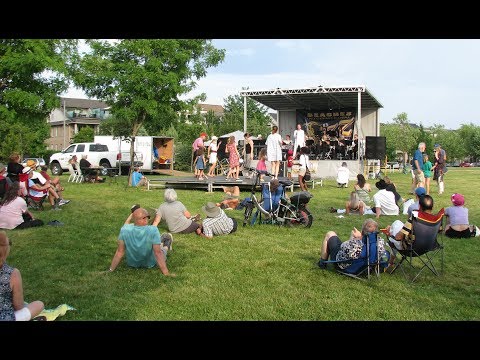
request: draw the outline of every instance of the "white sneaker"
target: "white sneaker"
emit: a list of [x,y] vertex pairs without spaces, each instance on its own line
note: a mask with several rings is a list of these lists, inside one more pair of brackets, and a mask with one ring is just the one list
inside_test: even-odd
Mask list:
[[161,242],[165,248],[166,246],[169,251],[173,250],[172,249],[173,237],[171,233],[165,233],[161,235]]
[[475,226],[475,237],[480,237],[480,230],[478,226]]

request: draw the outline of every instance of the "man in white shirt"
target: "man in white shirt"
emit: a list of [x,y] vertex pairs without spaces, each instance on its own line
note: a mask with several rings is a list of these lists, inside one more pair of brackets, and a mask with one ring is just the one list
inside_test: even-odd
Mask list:
[[303,131],[301,123],[297,124],[297,128],[294,132],[294,150],[293,157],[296,158],[296,154],[300,149],[301,148],[306,146],[305,132]]
[[399,209],[395,201],[395,196],[393,192],[386,190],[387,184],[382,178],[376,183],[376,187],[380,190],[373,196],[376,216],[377,220],[381,215],[399,215]]

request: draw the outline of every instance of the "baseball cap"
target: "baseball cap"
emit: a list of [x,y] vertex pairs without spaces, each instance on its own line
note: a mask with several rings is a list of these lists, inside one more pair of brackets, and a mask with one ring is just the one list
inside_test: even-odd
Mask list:
[[418,196],[422,196],[426,195],[426,191],[425,188],[421,187],[417,187],[415,191],[416,195]]
[[23,168],[22,173],[25,174],[29,174],[31,172],[31,168],[27,166]]
[[440,144],[436,144],[435,143],[434,148],[436,148],[440,147]]
[[463,195],[458,193],[454,193],[451,197],[451,199],[452,203],[456,206],[460,206],[464,205],[465,200]]
[[390,228],[390,235],[394,238],[403,227],[404,224],[399,220],[395,220],[392,224]]

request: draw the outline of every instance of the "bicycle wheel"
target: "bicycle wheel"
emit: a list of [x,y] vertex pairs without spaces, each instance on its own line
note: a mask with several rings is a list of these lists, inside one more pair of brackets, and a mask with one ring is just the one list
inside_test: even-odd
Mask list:
[[243,226],[246,226],[250,219],[254,206],[253,202],[251,201],[249,201],[246,206],[245,209],[244,213],[244,217]]
[[313,217],[310,212],[306,209],[298,209],[292,205],[287,209],[285,217],[287,221],[284,223],[288,226],[297,227],[303,227],[307,228],[311,227],[313,221]]

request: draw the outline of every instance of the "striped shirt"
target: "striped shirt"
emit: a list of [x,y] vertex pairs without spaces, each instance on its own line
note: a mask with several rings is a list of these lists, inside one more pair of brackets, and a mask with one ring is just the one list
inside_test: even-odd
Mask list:
[[206,237],[212,237],[215,235],[219,235],[226,234],[230,233],[233,229],[234,224],[232,219],[228,217],[222,209],[220,209],[220,214],[213,218],[207,218],[202,222],[203,228],[203,232]]

